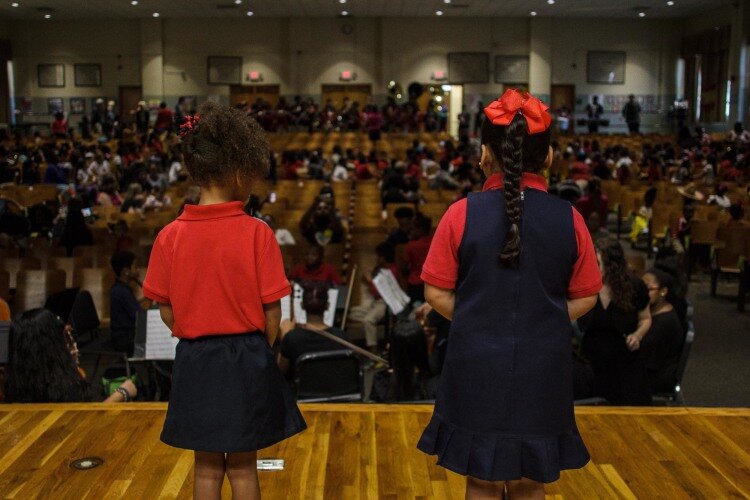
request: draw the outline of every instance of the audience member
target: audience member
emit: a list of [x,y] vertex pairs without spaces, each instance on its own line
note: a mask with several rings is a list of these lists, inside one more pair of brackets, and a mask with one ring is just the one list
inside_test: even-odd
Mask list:
[[305,264],[299,265],[292,270],[290,277],[292,280],[309,281],[319,281],[332,283],[338,286],[342,283],[341,277],[333,266],[324,262],[324,247],[317,245],[311,245],[308,251]]
[[591,364],[594,375],[594,395],[603,397],[612,405],[651,405],[651,398],[645,362],[639,350],[643,339],[651,326],[648,290],[642,281],[631,275],[628,271],[623,250],[618,240],[608,238],[596,240],[597,257],[603,276],[603,286],[594,309],[577,321],[584,333],[581,344],[583,353]]
[[432,219],[422,214],[417,214],[413,221],[410,233],[410,241],[406,244],[405,255],[405,275],[407,276],[408,294],[413,302],[424,302],[424,283],[421,278],[422,268],[427,256],[432,240],[431,229],[432,231]]
[[415,214],[414,210],[409,207],[399,207],[393,212],[398,226],[390,232],[386,241],[390,245],[395,248],[399,245],[406,244],[409,242],[409,236],[414,218]]
[[344,228],[337,213],[332,199],[328,198],[322,198],[319,196],[313,204],[302,217],[299,226],[301,233],[311,245],[323,245],[340,243],[343,239],[344,235]]
[[[6,403],[45,403],[84,402],[93,400],[89,383],[82,377],[78,367],[78,350],[71,336],[66,334],[65,324],[51,312],[45,309],[32,309],[24,313],[12,323],[10,333],[9,360],[6,369],[4,387]],[[105,402],[129,401],[137,396],[137,389],[130,380],[126,380]]]
[[652,394],[671,392],[675,389],[677,365],[682,351],[685,333],[675,309],[671,303],[671,293],[672,279],[670,275],[659,269],[652,269],[643,275],[642,279],[648,289],[650,309],[652,321],[651,326],[641,344],[641,353],[645,360]]
[[627,123],[630,134],[640,134],[640,118],[641,108],[638,102],[635,101],[635,96],[631,94],[628,97],[628,101],[623,108],[622,115]]
[[113,255],[111,259],[111,265],[116,277],[116,280],[110,291],[110,321],[111,341],[114,349],[132,356],[134,344],[136,316],[141,307],[132,288],[140,286],[138,279],[138,272],[135,255],[129,251],[122,251]]
[[79,198],[71,198],[68,202],[66,218],[60,239],[60,244],[66,248],[66,255],[69,257],[73,256],[73,251],[76,246],[91,246],[93,243],[93,237],[91,232],[86,223],[83,213],[83,204]]
[[609,209],[609,201],[606,195],[601,192],[601,181],[596,177],[592,177],[589,181],[586,188],[586,195],[582,196],[575,204],[576,209],[580,212],[584,220],[588,220],[592,213],[597,213],[601,225],[606,226],[607,217]]

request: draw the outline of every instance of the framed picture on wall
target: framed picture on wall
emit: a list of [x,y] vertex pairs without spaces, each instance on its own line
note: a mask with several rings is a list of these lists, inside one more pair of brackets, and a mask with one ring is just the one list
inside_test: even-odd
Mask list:
[[38,80],[38,86],[41,88],[60,88],[65,87],[65,68],[64,64],[37,64]]
[[625,84],[625,69],[626,53],[621,51],[589,51],[587,54],[587,83],[610,84]]
[[448,72],[449,82],[454,84],[477,83],[489,83],[489,53],[485,52],[455,52],[453,53],[448,53]]
[[47,98],[47,110],[49,115],[53,115],[59,112],[63,112],[63,98]]
[[97,87],[101,86],[101,64],[75,64],[74,66],[75,86],[80,87]]
[[207,59],[207,83],[213,85],[237,85],[241,84],[242,61],[242,57],[209,56]]
[[86,108],[86,102],[85,98],[81,97],[70,98],[70,115],[80,115],[85,114]]
[[495,83],[499,83],[503,84],[511,82],[518,84],[523,83],[525,86],[529,80],[529,56],[507,56],[499,55],[495,57],[495,72],[494,79]]

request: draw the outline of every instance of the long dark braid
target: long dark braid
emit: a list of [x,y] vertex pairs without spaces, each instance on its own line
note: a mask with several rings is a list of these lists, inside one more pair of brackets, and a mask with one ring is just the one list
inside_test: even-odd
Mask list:
[[522,114],[518,112],[508,126],[497,126],[485,119],[482,126],[482,143],[490,148],[494,156],[501,164],[504,175],[504,189],[505,209],[509,222],[509,226],[499,258],[500,264],[504,267],[516,269],[519,265],[522,246],[521,241],[521,225],[522,203],[521,180],[523,171],[537,173],[542,170],[549,150],[550,138],[549,130],[536,134],[528,134],[526,120]]

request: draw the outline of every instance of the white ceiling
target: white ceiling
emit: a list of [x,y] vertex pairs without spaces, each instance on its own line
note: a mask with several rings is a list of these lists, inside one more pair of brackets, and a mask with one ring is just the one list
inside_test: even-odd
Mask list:
[[556,0],[555,5],[548,5],[547,0],[451,0],[450,6],[442,0],[348,0],[342,5],[339,0],[242,0],[241,5],[235,5],[235,0],[139,0],[138,6],[131,6],[131,0],[17,0],[19,7],[14,8],[10,5],[14,0],[0,0],[0,17],[14,19],[42,19],[45,8],[53,9],[52,19],[111,18],[130,19],[151,17],[154,12],[159,12],[162,18],[193,18],[210,17],[233,18],[245,17],[248,10],[253,11],[255,17],[336,17],[345,9],[353,16],[364,17],[434,17],[437,10],[442,10],[445,17],[459,16],[464,17],[528,17],[532,10],[545,17],[586,17],[621,18],[636,17],[639,7],[648,7],[646,18],[681,18],[694,16],[706,11],[731,4],[733,0],[674,0],[674,6],[667,6],[667,0]]

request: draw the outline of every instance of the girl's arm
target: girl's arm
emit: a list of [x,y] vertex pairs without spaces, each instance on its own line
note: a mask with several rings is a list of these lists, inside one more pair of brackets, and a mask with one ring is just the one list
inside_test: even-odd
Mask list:
[[596,304],[598,295],[592,295],[592,296],[568,300],[567,304],[570,320],[575,321],[591,310]]
[[160,310],[160,315],[163,321],[168,328],[172,331],[175,322],[173,312],[172,306],[169,304],[159,304]]
[[425,296],[426,300],[432,307],[436,311],[442,316],[448,320],[452,320],[454,311],[455,301],[455,291],[441,288],[425,283]]
[[638,314],[638,325],[636,331],[626,337],[626,343],[628,348],[632,351],[639,350],[641,342],[651,327],[652,321],[649,305],[646,305]]
[[266,320],[265,336],[270,346],[273,346],[278,335],[280,327],[281,317],[281,311],[280,300],[268,304],[264,304],[265,322]]

